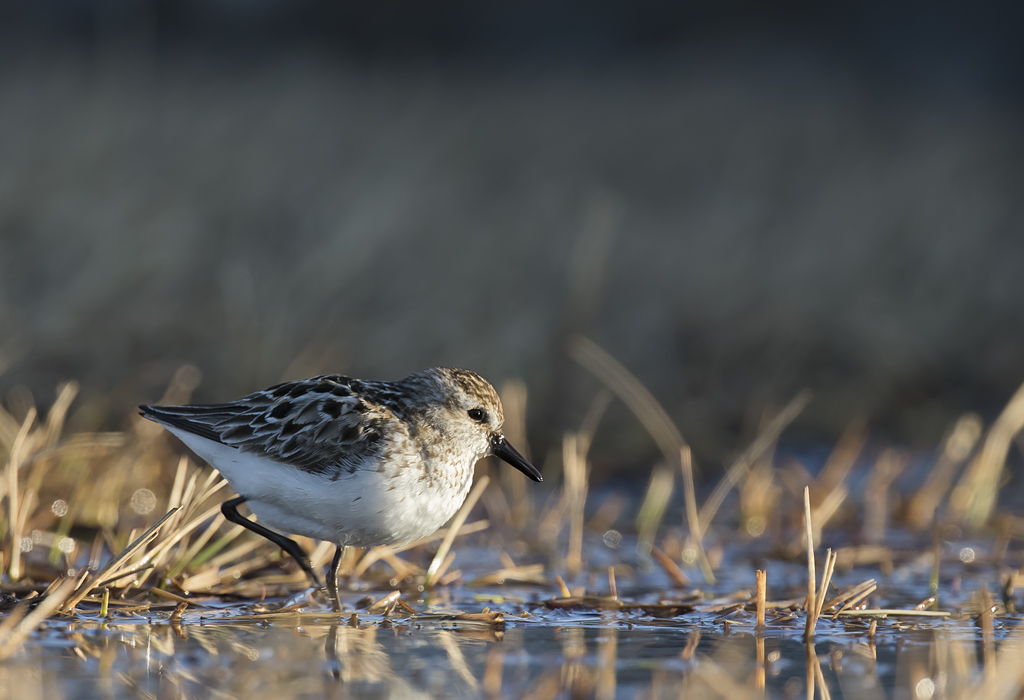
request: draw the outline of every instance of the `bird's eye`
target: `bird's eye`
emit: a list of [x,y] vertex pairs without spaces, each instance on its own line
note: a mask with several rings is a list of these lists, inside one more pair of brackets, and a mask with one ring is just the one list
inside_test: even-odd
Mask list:
[[469,409],[468,413],[469,417],[475,421],[482,422],[487,422],[487,413],[482,409],[479,408]]

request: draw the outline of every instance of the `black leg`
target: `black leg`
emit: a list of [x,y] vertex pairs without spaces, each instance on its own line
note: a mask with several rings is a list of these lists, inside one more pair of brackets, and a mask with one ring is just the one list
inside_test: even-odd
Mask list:
[[221,509],[224,516],[229,521],[242,526],[272,542],[294,558],[299,565],[311,579],[317,588],[324,589],[318,577],[313,570],[308,558],[296,542],[288,538],[244,517],[238,512],[237,507],[246,501],[245,497],[240,496],[224,502]]
[[338,590],[338,571],[340,567],[342,556],[345,548],[341,546],[336,546],[336,550],[334,554],[328,574],[327,585],[327,589],[329,597],[335,612],[341,612],[341,605]]
[[325,650],[325,655],[327,662],[330,666],[330,672],[333,679],[337,681],[341,680],[342,661],[338,649],[338,639],[340,632],[340,625],[331,625],[326,639]]

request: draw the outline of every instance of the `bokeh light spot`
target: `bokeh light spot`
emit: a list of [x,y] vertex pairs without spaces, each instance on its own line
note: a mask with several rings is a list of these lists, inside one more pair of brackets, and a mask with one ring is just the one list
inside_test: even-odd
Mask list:
[[156,498],[151,490],[144,488],[140,488],[133,493],[130,502],[130,506],[132,510],[141,515],[146,515],[153,511],[156,506]]

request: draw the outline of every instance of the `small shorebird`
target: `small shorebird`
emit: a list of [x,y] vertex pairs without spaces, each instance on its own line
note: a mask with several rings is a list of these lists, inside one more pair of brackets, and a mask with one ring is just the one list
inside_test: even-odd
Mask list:
[[245,502],[260,522],[282,531],[333,542],[336,546],[328,580],[328,593],[337,607],[337,572],[345,546],[363,547],[407,543],[436,531],[459,509],[469,492],[477,460],[489,455],[497,456],[537,482],[542,480],[540,472],[512,447],[501,431],[504,419],[500,399],[490,383],[470,370],[434,367],[397,381],[363,381],[339,375],[324,375],[277,385],[226,404],[140,407],[142,416],[161,424],[222,474],[239,496],[222,504],[224,517],[266,538],[291,555],[319,588],[320,581],[297,542],[241,515],[236,508]]

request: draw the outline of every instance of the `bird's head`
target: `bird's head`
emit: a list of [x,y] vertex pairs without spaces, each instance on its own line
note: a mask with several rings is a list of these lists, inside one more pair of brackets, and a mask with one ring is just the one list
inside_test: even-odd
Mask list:
[[437,383],[442,399],[438,410],[442,411],[445,432],[474,446],[478,458],[490,455],[496,456],[537,482],[542,481],[541,473],[509,443],[502,433],[504,418],[501,401],[493,387],[479,375],[469,370],[448,368],[436,368],[423,373]]

